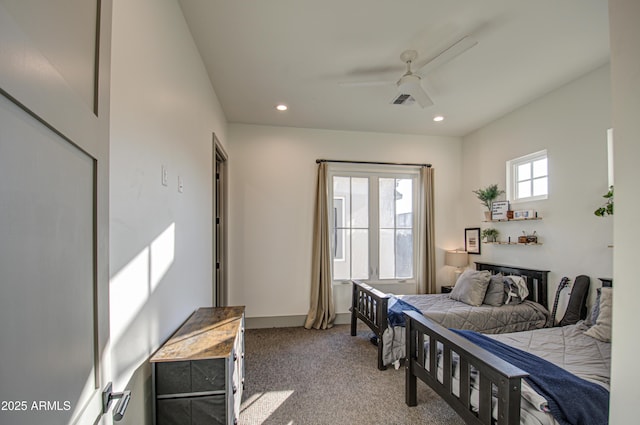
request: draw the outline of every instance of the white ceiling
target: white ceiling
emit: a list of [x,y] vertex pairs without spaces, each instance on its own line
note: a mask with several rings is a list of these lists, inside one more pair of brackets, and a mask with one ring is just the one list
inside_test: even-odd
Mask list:
[[[229,122],[325,129],[457,136],[463,136],[514,109],[604,64],[609,60],[607,0],[178,0],[205,64],[213,86]],[[397,92],[394,84],[344,87],[340,82],[396,80],[406,71],[399,54],[411,48],[419,53],[418,62],[433,56],[466,34],[479,41],[476,46],[424,75],[422,85],[436,104],[423,109],[418,106],[393,105],[389,103]],[[281,102],[290,106],[288,111],[279,114],[273,107]],[[445,115],[445,121],[435,124],[431,118],[437,114]]]

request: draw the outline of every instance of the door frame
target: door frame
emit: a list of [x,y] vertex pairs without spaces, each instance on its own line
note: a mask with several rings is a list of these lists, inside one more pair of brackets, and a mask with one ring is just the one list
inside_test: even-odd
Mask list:
[[213,159],[213,208],[212,212],[213,240],[213,305],[217,307],[228,305],[228,246],[227,242],[228,228],[228,172],[227,167],[228,155],[214,132],[213,137],[214,152]]

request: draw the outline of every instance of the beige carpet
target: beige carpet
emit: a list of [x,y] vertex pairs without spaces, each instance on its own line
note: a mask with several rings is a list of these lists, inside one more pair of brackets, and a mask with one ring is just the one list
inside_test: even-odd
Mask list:
[[245,348],[245,385],[240,416],[240,425],[274,424],[291,425],[350,424],[459,424],[464,423],[453,410],[423,383],[418,383],[418,407],[408,407],[405,403],[404,380],[404,369],[379,371],[376,366],[376,348],[369,341],[370,331],[364,325],[355,337],[350,336],[348,325],[339,325],[329,330],[308,330],[301,328],[250,329],[246,331]]

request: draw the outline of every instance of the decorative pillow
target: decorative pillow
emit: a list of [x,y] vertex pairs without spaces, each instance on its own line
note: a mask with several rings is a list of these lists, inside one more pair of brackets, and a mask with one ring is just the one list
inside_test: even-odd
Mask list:
[[590,326],[595,325],[599,314],[600,308],[601,288],[597,288],[597,293],[596,298],[591,311],[587,319],[587,324]]
[[525,300],[529,293],[526,283],[525,279],[520,276],[508,276],[503,278],[504,285],[505,299],[504,304],[516,305],[521,303]]
[[596,320],[596,323],[585,332],[585,334],[604,342],[611,342],[611,329],[612,307],[612,288],[608,287],[603,287],[601,290],[599,306],[599,313]]
[[504,278],[502,274],[498,274],[494,275],[491,275],[486,294],[484,300],[483,304],[498,307],[503,306],[506,296],[504,282]]
[[489,284],[491,273],[487,271],[465,270],[458,279],[449,297],[473,306],[480,306],[483,302]]

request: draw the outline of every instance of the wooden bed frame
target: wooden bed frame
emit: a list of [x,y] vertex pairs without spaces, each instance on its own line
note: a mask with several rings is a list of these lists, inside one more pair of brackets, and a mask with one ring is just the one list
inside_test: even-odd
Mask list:
[[[497,425],[520,424],[520,411],[522,378],[527,377],[527,373],[483,349],[416,312],[408,311],[404,312],[406,320],[406,352],[407,352],[405,397],[407,406],[417,406],[417,378],[424,382],[444,399],[464,420],[468,424],[492,424],[492,387],[498,391],[495,395],[498,405]],[[480,377],[479,388],[479,404],[477,412],[473,412],[470,401],[470,367],[476,368]],[[459,397],[452,392],[452,356],[454,352],[459,356]],[[437,350],[442,350],[442,382],[438,381]],[[429,363],[425,364],[424,344],[426,335],[429,346]]]
[[[383,362],[382,334],[388,326],[387,313],[390,294],[386,294],[360,281],[352,280],[351,329],[351,335],[355,336],[357,332],[357,320],[359,319],[373,331],[378,340],[377,358],[379,371],[387,369]],[[547,308],[548,304],[547,297],[548,270],[539,270],[482,262],[476,262],[476,270],[487,270],[494,274],[501,273],[505,275],[517,275],[526,277],[529,293],[528,299],[535,301]]]

